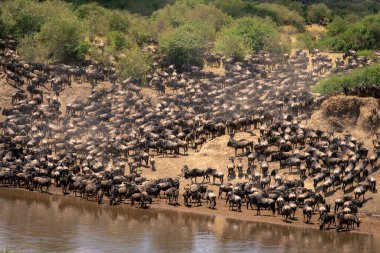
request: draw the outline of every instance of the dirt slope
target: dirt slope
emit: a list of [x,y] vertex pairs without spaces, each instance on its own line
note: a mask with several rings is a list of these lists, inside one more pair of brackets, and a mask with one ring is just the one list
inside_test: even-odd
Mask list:
[[311,127],[318,128],[322,130],[328,131],[330,130],[342,135],[346,133],[350,133],[359,140],[364,142],[369,149],[372,150],[372,140],[375,132],[379,131],[380,123],[380,111],[379,100],[372,98],[362,98],[351,96],[338,95],[330,98],[324,101],[320,109],[313,114],[310,120],[306,122],[306,126]]

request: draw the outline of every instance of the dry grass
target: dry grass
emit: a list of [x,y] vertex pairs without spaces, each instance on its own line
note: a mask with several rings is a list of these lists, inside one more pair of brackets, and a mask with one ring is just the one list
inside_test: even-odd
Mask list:
[[203,68],[205,71],[209,71],[215,73],[213,74],[217,74],[223,76],[225,75],[225,70],[223,64],[222,66],[222,63],[220,67],[216,67],[209,65],[206,63]]
[[306,31],[308,31],[312,36],[318,40],[319,38],[320,40],[321,35],[327,31],[325,27],[316,25],[317,24],[312,24],[314,25],[308,26],[305,27]]

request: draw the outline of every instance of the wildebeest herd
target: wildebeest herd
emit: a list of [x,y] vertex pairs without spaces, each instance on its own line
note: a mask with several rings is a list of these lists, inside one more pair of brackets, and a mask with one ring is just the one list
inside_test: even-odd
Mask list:
[[[296,209],[302,208],[305,222],[310,223],[313,215],[318,211],[321,230],[336,223],[336,230],[353,228],[355,224],[359,227],[358,210],[366,203],[365,192],[376,192],[376,180],[372,174],[377,168],[377,162],[380,150],[380,139],[374,139],[375,154],[369,157],[367,147],[350,135],[340,138],[329,132],[301,127],[301,122],[307,119],[326,97],[313,95],[309,89],[320,77],[332,72],[347,71],[370,64],[369,60],[350,51],[343,56],[349,59],[348,64],[342,59],[333,66],[331,58],[323,55],[317,50],[310,50],[311,60],[302,49],[292,55],[286,54],[281,57],[262,52],[248,56],[241,63],[221,55],[208,55],[205,59],[211,59],[225,68],[225,75],[219,75],[193,67],[166,66],[160,55],[154,53],[155,69],[146,79],[146,86],[156,89],[157,101],[144,95],[140,87],[142,81],[132,77],[119,83],[113,67],[88,66],[80,67],[57,64],[48,65],[32,62],[21,61],[15,53],[12,38],[1,39],[0,65],[7,84],[19,89],[12,96],[12,107],[1,110],[6,119],[1,122],[2,134],[0,138],[0,182],[2,186],[19,187],[48,192],[52,184],[61,188],[63,194],[73,194],[102,203],[105,196],[111,205],[129,200],[132,206],[137,203],[144,208],[157,197],[165,196],[169,204],[177,205],[179,197],[183,197],[185,206],[201,205],[204,200],[214,209],[219,199],[224,197],[231,210],[241,211],[244,203],[247,209],[256,207],[258,216],[265,209],[269,209],[273,215],[281,214],[286,222],[295,218]],[[231,137],[226,145],[234,149],[235,156],[231,157],[226,180],[235,182],[226,182],[224,173],[211,164],[206,168],[201,169],[185,167],[181,169],[181,176],[149,180],[138,169],[143,166],[151,167],[152,171],[166,168],[156,168],[154,157],[169,156],[178,157],[188,153],[190,149],[199,150],[205,142],[227,134]],[[86,100],[78,99],[62,108],[59,96],[63,89],[69,89],[73,81],[80,83],[87,82],[92,84],[93,90]],[[336,199],[333,211],[325,198],[338,190],[345,192],[353,188],[354,195]],[[235,135],[240,132],[257,133],[255,139],[236,139]],[[111,88],[94,88],[105,80],[113,84]],[[305,182],[309,177],[314,181],[314,189],[305,188]],[[191,180],[191,185],[180,187],[181,177]],[[281,176],[287,169],[295,178],[288,180]],[[209,184],[220,183],[218,193]],[[243,166],[243,158],[249,162]],[[308,68],[310,60],[313,67]]]

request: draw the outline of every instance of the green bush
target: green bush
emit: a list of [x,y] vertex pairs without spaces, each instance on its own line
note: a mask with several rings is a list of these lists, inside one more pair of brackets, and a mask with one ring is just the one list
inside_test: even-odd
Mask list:
[[45,62],[48,57],[47,49],[46,51],[43,47],[43,46],[36,41],[33,35],[28,35],[21,39],[18,50],[18,52],[22,58],[23,59],[30,61],[43,62]]
[[[7,29],[6,25],[2,19],[0,18],[0,35],[2,37],[6,34],[8,29]],[[0,8],[0,17],[1,17],[2,16],[2,12]]]
[[247,43],[247,47],[252,51],[256,52],[262,50],[277,51],[276,47],[282,51],[283,47],[281,38],[278,30],[275,24],[269,19],[264,19],[256,17],[250,18],[246,17],[236,21],[230,28],[225,30],[224,33],[228,33],[239,37],[243,39]]
[[346,31],[349,26],[353,24],[351,22],[350,24],[347,20],[340,17],[336,17],[332,22],[328,24],[327,30],[328,30],[327,34],[330,36],[337,36],[341,34]]
[[348,73],[343,73],[332,75],[321,80],[312,89],[313,92],[324,94],[329,94],[343,91],[344,84],[351,88],[359,86],[374,85],[380,85],[380,65],[376,64],[378,65],[373,65],[365,68],[355,69],[351,73],[347,74]]
[[131,23],[128,31],[128,35],[140,46],[144,44],[144,43],[148,43],[150,38],[152,38],[154,33],[154,28],[152,28],[152,25],[150,21],[145,18],[138,16],[130,16],[129,19]]
[[125,34],[121,32],[115,31],[111,31],[113,32],[109,32],[107,38],[107,44],[115,51],[120,51],[129,45]]
[[95,3],[90,3],[88,4],[84,4],[80,6],[76,10],[79,18],[85,22],[91,37],[97,36],[105,36],[108,32],[113,31],[127,32],[130,25],[127,15],[121,11],[111,10],[106,9],[102,7]]
[[372,49],[376,49],[380,48],[380,14],[376,15],[372,15],[364,17],[363,19],[353,24],[350,24],[345,30],[338,33],[337,32],[335,37],[333,32],[328,32],[331,34],[330,43],[331,48],[338,50],[346,50],[350,49],[357,50]]
[[192,7],[182,3],[177,3],[177,4],[168,6],[154,13],[153,17],[153,21],[156,31],[155,33],[158,34],[163,31],[173,28],[179,27],[183,25],[203,24],[203,28],[207,26],[218,31],[224,26],[231,22],[231,18],[224,13],[213,5],[209,5],[199,4]]
[[90,38],[94,38],[96,35],[101,36],[105,36],[109,30],[109,22],[106,9],[100,6],[95,3],[90,3],[88,4],[84,4],[77,8],[77,13],[78,16],[85,25],[88,31]]
[[257,5],[257,15],[261,16],[262,17],[268,16],[272,18],[275,22],[281,25],[292,25],[296,27],[299,31],[303,31],[304,29],[304,20],[296,11],[292,11],[290,10],[286,7],[282,5],[276,4],[267,3],[264,3]]
[[[37,1],[15,0],[12,1],[8,0],[1,3],[1,10],[2,10],[0,18],[2,23],[5,25],[7,32],[12,33],[18,40],[25,36],[40,31],[42,25],[52,18],[72,16],[72,5],[59,0],[39,2]],[[52,16],[52,9],[58,10]]]
[[373,52],[370,50],[361,50],[356,53],[360,56],[363,56],[373,60],[378,60],[378,56]]
[[[84,29],[78,19],[74,17],[68,18],[55,18],[51,19],[42,26],[40,32],[35,34],[34,37],[35,42],[46,50],[48,57],[45,61],[60,61],[68,63],[72,62],[81,61],[83,56],[83,42],[85,38],[85,34]],[[26,48],[21,47],[21,50],[25,52]],[[26,45],[25,41],[20,45]]]
[[161,35],[159,42],[159,46],[163,53],[167,55],[169,62],[173,64],[184,65],[190,65],[203,66],[203,60],[202,56],[206,49],[205,41],[195,28],[190,26],[181,26],[181,27],[171,30]]
[[249,52],[249,48],[247,47],[247,43],[242,37],[235,35],[231,33],[222,33],[222,35],[218,38],[216,42],[215,49],[218,52],[222,52],[228,56],[240,61],[244,59],[245,55]]
[[220,9],[224,12],[232,16],[233,17],[241,17],[245,15],[250,7],[250,4],[242,1],[243,0],[215,0],[214,3],[215,6]]
[[317,47],[315,46],[316,42],[313,39],[311,34],[309,32],[305,32],[297,35],[297,43],[296,47],[299,48],[304,48],[311,49]]
[[323,3],[317,3],[319,4],[314,4],[309,6],[307,9],[307,17],[309,21],[316,23],[322,20],[328,19],[329,20],[331,19],[332,15],[332,13],[330,9]]
[[304,12],[304,5],[300,2],[292,0],[278,0],[277,3],[287,7],[288,9],[296,12],[300,15],[303,16]]
[[124,51],[122,58],[118,61],[116,66],[119,77],[122,81],[132,76],[144,81],[144,79],[150,70],[151,62],[148,54],[143,52],[137,47],[132,48]]

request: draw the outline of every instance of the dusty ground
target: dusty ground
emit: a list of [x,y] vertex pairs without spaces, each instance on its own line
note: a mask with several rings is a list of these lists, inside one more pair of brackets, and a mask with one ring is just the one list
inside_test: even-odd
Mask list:
[[310,120],[304,123],[308,127],[315,127],[326,131],[330,130],[334,131],[337,135],[342,136],[347,133],[351,133],[357,139],[364,142],[371,152],[373,148],[372,139],[374,138],[374,134],[379,130],[380,124],[380,113],[379,100],[372,98],[362,98],[351,96],[338,95],[330,98],[323,103],[320,109],[313,114]]
[[[306,125],[327,130],[331,128],[330,120],[330,115],[335,115],[336,119],[341,122],[344,126],[342,134],[346,131],[350,131],[359,140],[364,141],[368,148],[372,149],[371,139],[373,138],[373,131],[368,131],[366,121],[371,114],[373,109],[379,110],[377,100],[369,99],[347,98],[337,98],[323,105],[321,111],[316,112],[309,122],[304,122]],[[200,168],[205,169],[209,167],[215,168],[224,172],[226,183],[227,169],[229,162],[229,157],[234,156],[234,150],[227,147],[228,135],[209,140],[202,147],[198,153],[191,149],[188,155],[182,155],[179,157],[155,157],[156,163],[157,171],[153,172],[148,168],[142,168],[143,175],[149,179],[180,176],[182,166],[187,165],[191,168]],[[278,214],[274,219],[268,211],[263,211],[261,216],[256,216],[256,212],[251,210],[247,211],[244,205],[241,213],[230,211],[225,206],[224,200],[217,201],[217,210],[209,210],[204,202],[202,207],[192,207],[190,208],[183,206],[183,201],[180,197],[180,206],[170,206],[165,203],[165,200],[155,200],[152,208],[159,208],[206,214],[217,215],[225,217],[282,224],[286,224]],[[365,196],[369,199],[364,208],[360,210],[360,217],[364,222],[359,231],[371,233],[378,232],[380,227],[380,221],[375,217],[380,217],[380,195],[370,193]],[[91,86],[86,83],[79,84],[74,82],[72,86],[67,88],[61,92],[60,99],[62,105],[61,110],[65,109],[66,104],[71,102],[79,98],[85,100],[91,92]],[[0,107],[8,109],[11,105],[11,95],[17,89],[5,83],[4,78],[0,78]],[[297,213],[298,220],[295,220],[288,224],[294,226],[311,227],[318,228],[317,224],[317,214],[312,219],[314,225],[304,224],[302,214],[299,210]],[[237,140],[244,138],[252,140],[257,144],[257,131],[254,130],[248,133],[240,133],[236,135]],[[283,177],[291,179],[299,176],[284,169],[281,173]],[[145,87],[143,90],[144,95],[155,97],[155,91]],[[332,203],[334,199],[342,195],[338,188],[338,192],[327,198],[328,202]],[[191,182],[180,177],[181,189]],[[279,163],[269,163],[270,169],[278,168]],[[101,88],[110,87],[110,83],[103,83],[96,88]],[[242,162],[244,171],[247,169],[247,160],[243,158]],[[312,183],[310,177],[306,182],[307,187],[312,188]],[[348,99],[353,105],[349,107],[344,107],[348,102],[344,99]],[[217,193],[218,187],[211,185],[209,187]],[[52,189],[53,193],[61,194],[60,190],[56,189]],[[349,114],[349,111],[354,109],[360,113]],[[237,178],[231,181],[234,182],[243,181],[244,179]],[[379,172],[374,175],[379,180]],[[46,91],[46,97],[50,92]]]

